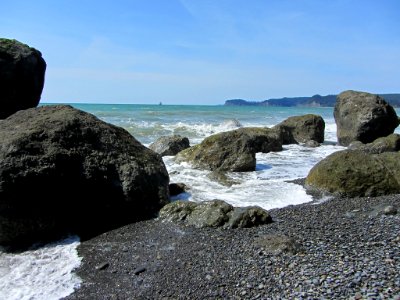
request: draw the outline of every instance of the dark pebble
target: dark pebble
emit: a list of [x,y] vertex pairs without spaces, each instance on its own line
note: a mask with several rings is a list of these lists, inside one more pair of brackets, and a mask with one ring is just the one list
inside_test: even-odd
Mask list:
[[146,271],[146,268],[144,267],[139,267],[135,269],[134,269],[133,273],[136,275],[138,275]]
[[109,263],[108,262],[104,262],[99,264],[94,268],[97,270],[104,270],[109,267]]

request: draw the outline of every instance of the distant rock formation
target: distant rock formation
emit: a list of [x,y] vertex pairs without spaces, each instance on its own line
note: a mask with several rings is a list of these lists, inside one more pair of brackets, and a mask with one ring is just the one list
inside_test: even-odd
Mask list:
[[25,244],[46,239],[58,238],[64,234],[72,233],[88,237],[137,220],[155,216],[161,207],[169,202],[169,177],[161,157],[141,144],[124,129],[104,122],[92,115],[68,106],[58,105],[56,106],[44,106],[20,111],[0,122],[0,245],[8,245]]
[[[325,96],[315,95],[310,97],[286,97],[282,98],[270,99],[262,101],[250,101],[239,99],[226,100],[224,105],[229,106],[270,106],[291,107],[295,106],[314,107],[334,107],[336,100],[337,95],[329,95]],[[393,106],[400,107],[400,94],[380,94],[378,95],[384,99]]]
[[0,119],[3,119],[19,110],[36,107],[40,100],[42,91],[44,84],[46,64],[39,51],[15,40],[0,38]]
[[290,106],[312,106],[317,107],[321,106],[325,107],[329,106],[333,106],[336,100],[336,95],[321,96],[319,95],[315,95],[311,97],[296,97],[286,98],[288,97],[274,99],[270,99],[262,101],[256,102],[258,101],[250,101],[239,99],[226,100],[225,105],[228,106]]
[[346,91],[338,95],[334,111],[334,115],[337,126],[337,134],[339,145],[348,146],[351,142],[358,141],[365,143],[369,143],[380,137],[384,137],[393,133],[399,122],[396,112],[392,106],[379,96],[363,92],[351,91]]

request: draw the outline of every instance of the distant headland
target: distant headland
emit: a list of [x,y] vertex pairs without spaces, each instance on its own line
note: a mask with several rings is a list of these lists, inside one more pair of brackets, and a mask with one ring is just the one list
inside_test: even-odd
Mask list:
[[[294,106],[315,107],[334,107],[336,100],[336,95],[332,95],[322,96],[318,94],[310,97],[288,97],[271,99],[260,101],[250,101],[242,99],[236,99],[226,100],[224,105],[227,106],[277,106],[290,107]],[[400,94],[378,94],[394,107],[400,107]]]

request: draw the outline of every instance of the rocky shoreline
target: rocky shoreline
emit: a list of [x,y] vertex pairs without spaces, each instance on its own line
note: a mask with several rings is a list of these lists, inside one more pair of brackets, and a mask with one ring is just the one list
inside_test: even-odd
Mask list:
[[[0,81],[3,85],[0,115],[0,244],[10,250],[19,250],[34,242],[54,240],[66,234],[77,234],[86,238],[78,248],[84,262],[77,272],[83,279],[82,287],[66,299],[300,299],[304,298],[333,299],[400,299],[399,213],[400,183],[399,160],[400,136],[392,134],[400,122],[395,111],[382,97],[362,92],[346,91],[338,95],[334,113],[339,144],[357,149],[330,155],[312,169],[306,179],[297,181],[316,191],[326,191],[337,195],[329,200],[315,193],[316,202],[272,210],[269,214],[252,207],[242,211],[220,201],[203,204],[170,204],[169,176],[161,155],[174,155],[177,162],[186,162],[197,168],[212,171],[212,176],[225,185],[233,184],[224,173],[256,171],[256,154],[283,150],[282,145],[303,143],[307,147],[318,147],[324,140],[325,121],[318,115],[293,116],[272,128],[246,127],[212,135],[190,148],[188,139],[165,138],[153,151],[143,145],[124,129],[104,122],[92,115],[65,105],[36,107],[40,101],[46,66],[40,52],[15,40],[0,39]],[[167,219],[189,220],[198,225],[194,217],[210,216],[228,228],[195,228],[188,225],[155,219],[134,223],[163,213],[168,205],[179,216]],[[221,219],[210,212],[210,207],[225,212]],[[259,227],[231,229],[237,227],[247,227],[253,225],[266,224]],[[356,198],[356,197],[395,194],[378,197]],[[164,152],[165,145],[173,152]],[[188,213],[181,214],[183,205]],[[353,198],[338,197],[344,194]]]
[[[83,257],[82,265],[76,272],[83,280],[81,287],[65,299],[296,299],[400,299],[400,214],[391,214],[389,207],[400,208],[400,195],[378,197],[358,198],[333,198],[325,201],[317,200],[311,203],[270,210],[274,223],[247,229],[226,229],[196,228],[162,221],[158,219],[131,224],[82,242],[78,249],[79,255]],[[282,244],[272,248],[267,245],[270,240],[283,240]]]

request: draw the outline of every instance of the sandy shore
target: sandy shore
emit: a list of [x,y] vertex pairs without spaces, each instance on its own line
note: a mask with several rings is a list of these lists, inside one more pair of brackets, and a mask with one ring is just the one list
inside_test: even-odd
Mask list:
[[[66,299],[400,299],[400,213],[387,216],[382,210],[390,204],[400,210],[400,195],[382,197],[346,199],[335,198],[319,204],[315,202],[270,211],[275,223],[255,228],[227,230],[217,229],[199,229],[153,220],[132,224],[104,234],[82,243],[77,250],[84,260],[77,273],[83,280],[82,287]],[[266,238],[279,235],[292,238],[297,242],[297,251],[275,252],[262,245]]]

